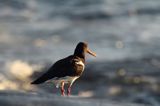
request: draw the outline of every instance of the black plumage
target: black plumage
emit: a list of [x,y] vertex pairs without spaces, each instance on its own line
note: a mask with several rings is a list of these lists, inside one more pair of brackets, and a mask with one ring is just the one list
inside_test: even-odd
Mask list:
[[82,60],[83,60],[84,63],[84,59],[80,58],[76,56],[72,55],[72,56],[67,57],[58,61],[53,65],[51,67],[49,70],[36,80],[31,83],[34,84],[40,84],[55,77],[59,77],[57,78],[68,76],[79,76],[81,75],[83,70],[83,66],[81,65],[77,65],[76,63],[79,59],[79,61]]

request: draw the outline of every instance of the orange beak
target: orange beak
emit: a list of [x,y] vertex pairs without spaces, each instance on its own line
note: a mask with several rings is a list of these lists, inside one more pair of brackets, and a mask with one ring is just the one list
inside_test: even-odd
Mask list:
[[96,57],[96,53],[92,52],[91,50],[87,49],[87,53],[88,53],[93,56]]

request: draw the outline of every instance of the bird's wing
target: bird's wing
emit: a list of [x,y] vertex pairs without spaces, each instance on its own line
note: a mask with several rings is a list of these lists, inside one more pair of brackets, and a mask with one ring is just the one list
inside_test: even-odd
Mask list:
[[39,84],[51,79],[55,77],[63,77],[68,74],[68,75],[71,74],[71,73],[69,73],[69,69],[70,70],[70,72],[73,72],[71,71],[74,70],[69,68],[71,68],[72,62],[72,60],[73,56],[69,56],[69,57],[62,59],[58,61],[49,68],[48,71],[41,76],[39,78],[32,82],[32,84]]

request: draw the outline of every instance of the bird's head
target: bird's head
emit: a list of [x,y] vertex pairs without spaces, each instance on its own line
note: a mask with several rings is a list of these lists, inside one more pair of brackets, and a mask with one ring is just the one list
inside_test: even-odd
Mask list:
[[88,53],[93,56],[96,57],[96,53],[92,52],[88,47],[88,44],[85,42],[79,42],[76,47],[74,54],[75,55],[82,58],[85,58],[85,53]]

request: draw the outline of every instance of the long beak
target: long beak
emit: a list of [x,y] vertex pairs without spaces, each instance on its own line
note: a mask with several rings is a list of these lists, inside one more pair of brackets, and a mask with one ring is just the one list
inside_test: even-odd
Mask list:
[[91,50],[87,49],[87,53],[88,53],[93,56],[96,57],[96,53],[92,52]]

